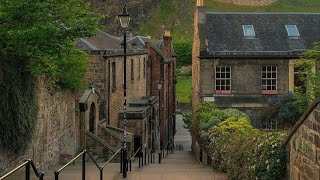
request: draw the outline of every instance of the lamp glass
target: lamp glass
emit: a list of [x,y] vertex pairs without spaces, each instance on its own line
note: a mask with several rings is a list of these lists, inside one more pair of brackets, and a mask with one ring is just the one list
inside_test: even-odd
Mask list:
[[122,13],[118,15],[118,18],[120,22],[122,28],[128,28],[129,24],[131,18],[129,13],[127,11],[126,5],[125,7],[124,5]]
[[158,85],[158,90],[161,90],[162,86],[162,82],[159,82]]

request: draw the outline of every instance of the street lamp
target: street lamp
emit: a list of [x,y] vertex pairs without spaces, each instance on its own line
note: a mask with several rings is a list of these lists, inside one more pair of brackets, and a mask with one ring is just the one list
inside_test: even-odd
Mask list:
[[159,130],[158,128],[159,132],[159,165],[161,162],[161,141],[160,128],[161,116],[160,116],[161,100],[161,95],[162,83],[163,85],[162,81],[159,81],[158,86],[158,91],[159,95],[158,93],[159,99],[159,106],[158,110],[159,108],[158,112],[159,110],[158,114],[159,116],[158,120],[159,118],[159,125],[158,123]]
[[124,38],[123,42],[124,46],[124,57],[123,76],[123,86],[124,104],[124,111],[123,115],[124,123],[124,134],[123,153],[123,167],[122,165],[123,173],[123,178],[127,178],[127,145],[126,147],[127,142],[126,125],[127,127],[126,112],[126,70],[126,65],[127,67],[126,58],[126,50],[127,46],[126,39],[126,32],[129,25],[130,19],[131,19],[130,15],[127,11],[126,5],[125,7],[124,5],[122,13],[118,15],[118,18],[120,22],[121,26],[123,30],[123,34]]

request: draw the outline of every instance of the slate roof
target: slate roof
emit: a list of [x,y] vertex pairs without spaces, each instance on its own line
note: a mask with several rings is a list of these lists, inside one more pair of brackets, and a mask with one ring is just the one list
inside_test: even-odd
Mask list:
[[[221,54],[229,55],[246,54],[273,54],[271,53],[282,54],[304,51],[311,48],[314,42],[320,42],[320,14],[310,14],[288,13],[217,13],[207,12],[206,15],[207,41],[207,51],[210,55]],[[256,36],[255,38],[245,38],[243,32],[242,25],[253,25]],[[288,37],[285,25],[296,25],[300,34],[299,38]]]
[[[80,38],[78,45],[79,48],[85,50],[122,50],[123,48],[121,44],[122,42],[120,39],[107,33],[101,31],[99,32],[98,32],[96,36],[89,38]],[[131,45],[129,44],[128,43],[127,48],[128,50],[133,49]]]

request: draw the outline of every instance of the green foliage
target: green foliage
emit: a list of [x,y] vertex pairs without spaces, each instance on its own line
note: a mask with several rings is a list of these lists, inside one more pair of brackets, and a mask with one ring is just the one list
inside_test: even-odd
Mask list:
[[249,125],[251,126],[248,120],[248,118],[246,114],[236,109],[228,109],[222,110],[218,109],[214,103],[208,103],[204,102],[199,104],[196,109],[196,118],[198,122],[199,120],[199,133],[202,140],[207,141],[209,140],[209,135],[212,128],[216,126],[220,123],[228,119],[226,125],[230,123],[232,124],[232,121],[236,121],[240,120],[242,122],[248,121]]
[[269,104],[269,106],[266,110],[265,115],[265,119],[269,120],[273,120],[278,122],[281,124],[288,124],[291,126],[295,124],[307,109],[308,107],[308,99],[298,93],[294,94],[290,93],[285,95],[274,97],[272,100]]
[[12,57],[20,59],[21,63],[25,64],[28,71],[35,75],[41,74],[48,78],[55,85],[59,85],[75,90],[83,87],[83,78],[86,68],[86,57],[83,52],[76,49],[75,42],[78,38],[93,35],[97,29],[100,17],[90,12],[90,8],[88,4],[83,1],[73,0],[69,0],[61,2],[57,0],[50,0],[46,1],[34,0],[30,1],[26,0],[14,0],[8,1],[4,0],[0,0],[0,46],[3,52],[1,58],[8,59],[7,54],[15,54]]
[[192,47],[191,43],[185,42],[181,42],[179,43],[175,43],[174,46],[174,50],[177,56],[177,66],[178,68],[182,66],[188,66],[192,64]]
[[312,49],[306,52],[302,53],[301,57],[298,64],[300,68],[304,69],[306,74],[306,76],[300,76],[301,81],[305,82],[306,84],[306,92],[304,95],[308,100],[310,105],[318,96],[319,98],[320,94],[320,88],[319,90],[320,76],[319,66],[320,60],[320,43],[315,43]]
[[186,76],[180,77],[182,76],[178,76],[177,80],[176,89],[177,101],[180,102],[189,103],[191,101],[192,91],[192,80],[190,76]]
[[[233,180],[248,179],[261,179],[266,180],[281,179],[286,171],[286,155],[285,146],[283,143],[287,133],[285,132],[264,132],[255,130],[248,134],[236,131],[230,134],[228,128],[226,132],[220,132],[219,136],[213,136],[209,148],[212,153],[213,164],[214,168],[220,172],[227,173],[229,178]],[[239,129],[246,129],[247,125],[245,123],[245,127]]]
[[36,128],[37,111],[36,86],[36,74],[46,78],[48,83],[55,87],[67,88],[73,90],[81,89],[84,84],[84,75],[87,65],[87,58],[86,54],[75,47],[76,40],[80,37],[90,36],[94,34],[97,29],[100,17],[90,12],[90,8],[88,4],[83,1],[75,0],[67,0],[63,1],[53,0],[42,1],[38,0],[0,0],[0,66],[0,143],[1,149],[18,152],[24,151],[31,139]]
[[36,127],[37,111],[37,102],[35,88],[35,78],[29,73],[24,71],[24,64],[19,63],[19,60],[10,59],[10,61],[4,60],[0,62],[0,128],[0,145],[1,149],[17,152],[21,152],[26,148],[32,137],[34,131]]
[[212,133],[219,135],[219,134],[226,133],[237,133],[241,135],[248,135],[254,132],[254,129],[250,123],[247,117],[229,117],[224,121],[220,123],[212,128]]
[[186,129],[189,131],[191,131],[192,127],[192,113],[184,113],[182,114],[184,123],[185,124],[184,127]]

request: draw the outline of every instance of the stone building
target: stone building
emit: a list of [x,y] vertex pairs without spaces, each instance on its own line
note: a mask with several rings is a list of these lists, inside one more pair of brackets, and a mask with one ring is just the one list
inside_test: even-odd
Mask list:
[[286,147],[288,155],[287,164],[287,173],[288,179],[292,180],[307,179],[312,179],[316,180],[320,179],[320,117],[320,102],[319,100],[313,104],[300,119],[296,124],[290,133],[286,141]]
[[287,93],[294,90],[295,85],[299,84],[295,67],[296,62],[299,58],[299,54],[311,48],[314,42],[320,42],[320,14],[294,13],[231,13],[207,12],[204,6],[202,0],[198,0],[197,7],[195,11],[194,18],[193,62],[193,96],[192,100],[194,108],[200,102],[207,101],[216,103],[219,108],[237,108],[244,111],[249,114],[253,125],[258,128],[267,129],[271,129],[275,128],[275,122],[261,122],[261,114],[267,106],[270,99]]
[[147,94],[150,96],[159,96],[160,103],[160,107],[159,116],[160,121],[161,143],[164,148],[169,142],[171,146],[174,147],[175,122],[176,98],[176,55],[174,52],[173,47],[171,42],[172,38],[169,31],[165,31],[162,39],[155,43],[146,42],[146,48],[148,52],[149,58],[147,65]]
[[[110,131],[116,131],[118,134],[118,143],[107,141],[111,146],[120,147],[123,140],[122,136],[124,128],[124,109],[123,80],[123,68],[124,63],[123,56],[123,41],[119,38],[110,35],[104,32],[99,32],[94,38],[82,38],[79,43],[79,47],[90,52],[90,67],[86,75],[87,83],[91,85],[100,96],[99,101],[100,107],[99,120],[96,124],[100,124],[99,128]],[[142,146],[149,150],[159,148],[154,146],[159,144],[157,129],[155,125],[158,121],[157,113],[158,115],[158,96],[152,96],[147,93],[147,63],[149,58],[146,50],[132,45],[128,43],[127,50],[127,83],[126,97],[127,105],[126,109],[127,131],[133,136],[128,139],[135,150]],[[101,136],[101,132],[98,131],[95,138],[93,134],[90,135],[95,139],[108,139]]]

